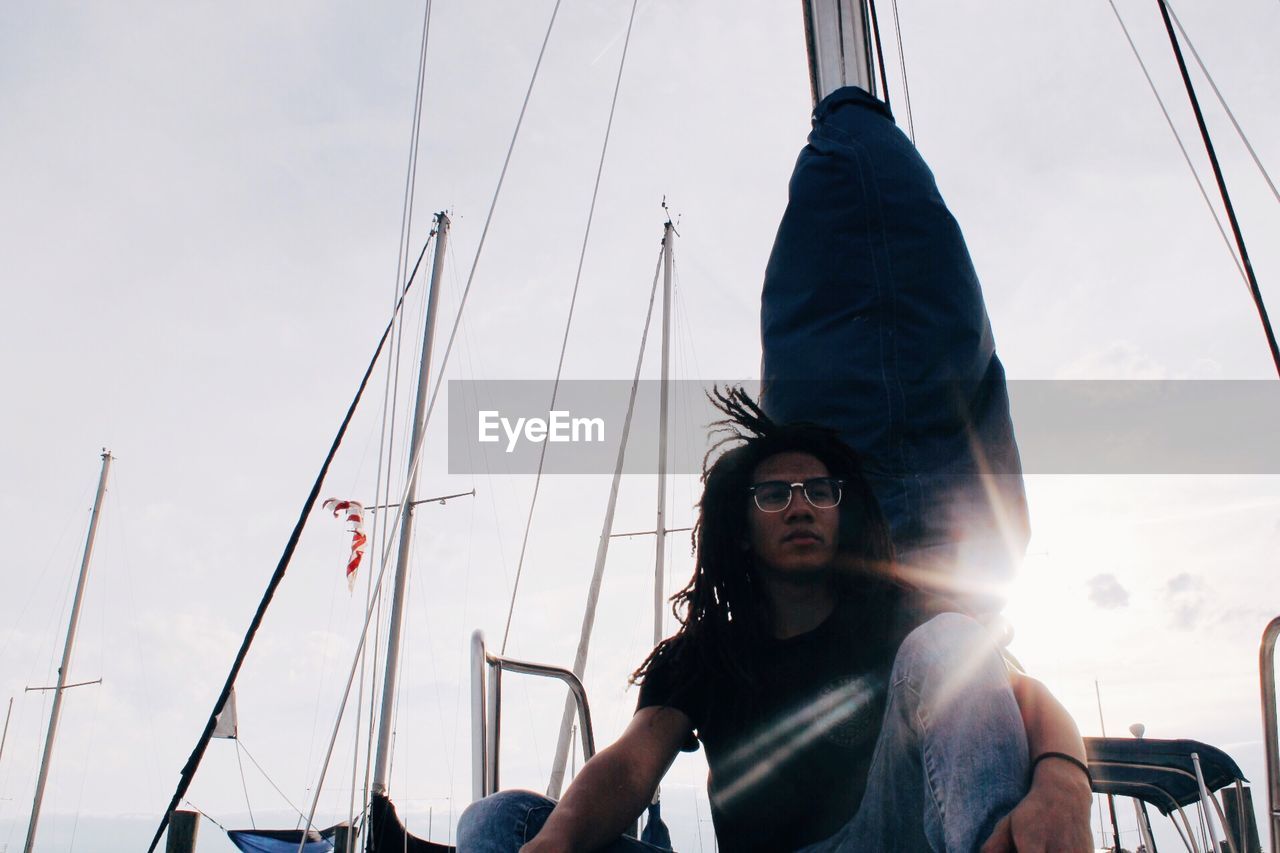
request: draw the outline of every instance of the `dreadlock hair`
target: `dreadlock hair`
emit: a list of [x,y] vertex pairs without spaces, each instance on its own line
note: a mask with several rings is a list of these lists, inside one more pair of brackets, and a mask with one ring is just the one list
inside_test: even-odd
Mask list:
[[779,424],[767,416],[742,388],[715,389],[707,395],[713,405],[727,417],[712,424],[715,441],[704,458],[702,478],[704,489],[692,538],[695,555],[694,573],[687,585],[672,597],[672,610],[680,625],[675,635],[659,644],[630,678],[640,683],[659,665],[671,664],[680,684],[711,676],[727,677],[740,684],[755,686],[752,650],[772,636],[772,616],[749,549],[744,551],[753,474],[760,462],[781,453],[796,451],[813,455],[843,482],[835,580],[842,595],[876,594],[889,586],[894,554],[890,532],[856,453],[832,430],[810,423]]

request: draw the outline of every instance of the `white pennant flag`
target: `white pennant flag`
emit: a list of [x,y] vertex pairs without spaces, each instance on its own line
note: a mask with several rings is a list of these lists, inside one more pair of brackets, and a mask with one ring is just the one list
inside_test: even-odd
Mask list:
[[237,739],[238,730],[235,690],[233,686],[226,701],[216,716],[212,737],[220,738]]

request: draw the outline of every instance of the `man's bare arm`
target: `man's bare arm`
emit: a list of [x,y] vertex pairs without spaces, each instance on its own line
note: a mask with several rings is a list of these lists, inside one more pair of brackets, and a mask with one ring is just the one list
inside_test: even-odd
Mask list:
[[[1042,851],[1092,851],[1093,846],[1089,825],[1092,792],[1087,775],[1068,760],[1052,757],[1036,763],[1028,794],[1000,824],[982,849],[983,853],[998,853],[1015,849],[1021,853],[1038,853]],[[1077,727],[1065,709],[1039,681],[1017,673],[1011,673],[1011,682],[1026,730],[1031,761],[1049,752],[1063,753],[1086,763],[1084,746]]]
[[637,712],[622,735],[615,743],[598,753],[583,766],[537,836],[522,848],[522,853],[586,853],[601,847],[620,836],[648,806],[659,783],[692,730],[691,719],[681,711],[666,707],[648,707]]

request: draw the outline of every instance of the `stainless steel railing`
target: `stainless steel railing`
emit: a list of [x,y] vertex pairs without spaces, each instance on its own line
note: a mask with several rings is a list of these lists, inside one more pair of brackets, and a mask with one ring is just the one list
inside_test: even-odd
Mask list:
[[1275,665],[1275,647],[1280,634],[1280,617],[1275,617],[1264,630],[1259,654],[1265,751],[1266,757],[1269,823],[1272,853],[1280,853],[1280,735],[1278,731]]
[[475,630],[471,638],[472,690],[472,737],[473,801],[498,791],[501,708],[501,684],[503,671],[555,678],[565,682],[575,699],[579,718],[584,762],[595,754],[595,743],[585,688],[572,671],[561,667],[532,663],[487,653],[482,630]]

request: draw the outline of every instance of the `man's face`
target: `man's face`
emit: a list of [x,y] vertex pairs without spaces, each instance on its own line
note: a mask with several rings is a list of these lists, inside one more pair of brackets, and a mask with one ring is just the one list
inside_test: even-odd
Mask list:
[[[760,510],[751,498],[747,498],[749,541],[758,566],[765,571],[779,577],[799,579],[824,575],[830,567],[838,547],[839,507],[814,508],[798,486],[793,492],[786,510],[769,513]],[[792,451],[771,456],[758,464],[753,474],[752,484],[768,481],[799,483],[815,478],[831,476],[829,470],[819,459],[808,453]]]

